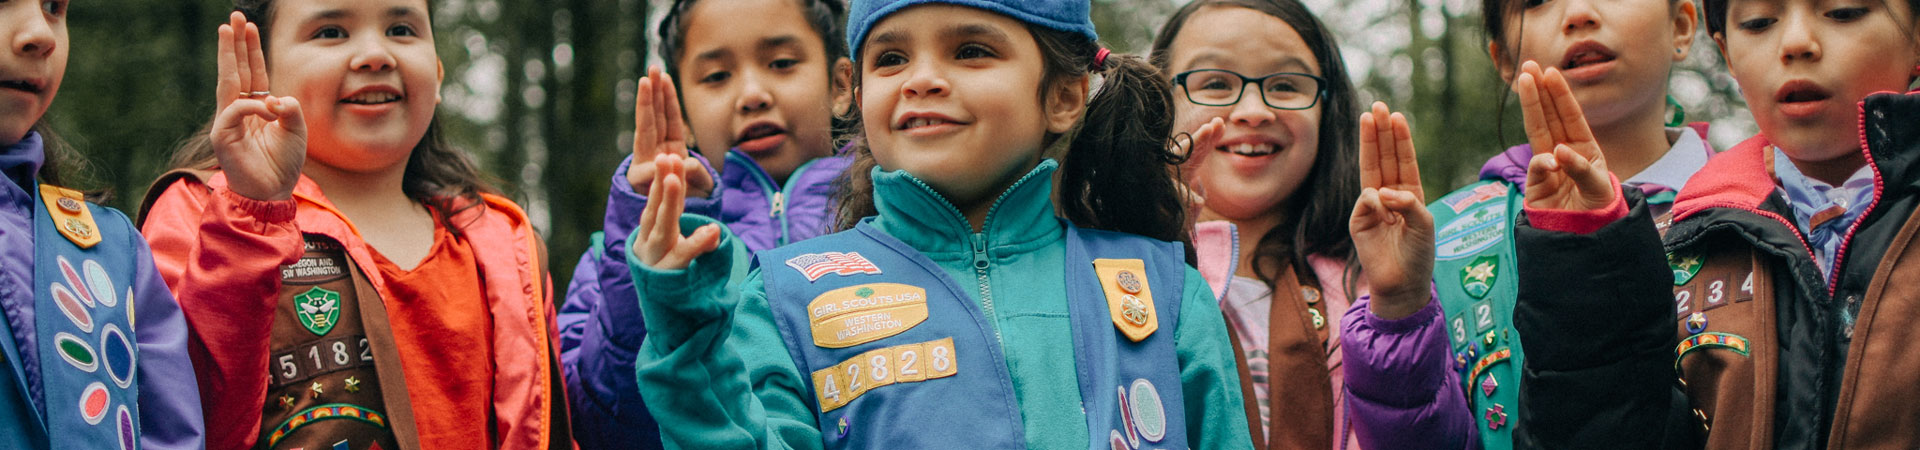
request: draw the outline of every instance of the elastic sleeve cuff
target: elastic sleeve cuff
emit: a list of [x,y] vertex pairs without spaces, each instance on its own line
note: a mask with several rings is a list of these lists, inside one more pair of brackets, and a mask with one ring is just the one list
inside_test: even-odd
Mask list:
[[1607,207],[1590,211],[1535,208],[1527,205],[1524,209],[1531,226],[1541,230],[1579,234],[1590,234],[1611,223],[1617,221],[1626,216],[1628,212],[1618,177],[1609,174],[1613,189],[1612,200]]
[[[1383,334],[1405,334],[1420,330],[1432,323],[1434,318],[1442,313],[1438,302],[1434,301],[1437,297],[1437,288],[1430,285],[1430,295],[1429,300],[1423,307],[1407,317],[1391,320],[1382,318],[1374,314],[1371,308],[1354,308],[1369,327]],[[1366,294],[1360,300],[1370,302],[1372,294]]]
[[219,194],[226,199],[231,210],[268,224],[282,224],[290,222],[294,219],[297,211],[297,202],[292,199],[272,201],[255,200],[236,193],[228,189],[222,188],[217,190]]

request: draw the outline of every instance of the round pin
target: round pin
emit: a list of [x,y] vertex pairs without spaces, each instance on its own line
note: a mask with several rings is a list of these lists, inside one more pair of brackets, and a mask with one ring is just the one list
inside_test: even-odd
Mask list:
[[1130,412],[1141,438],[1149,442],[1158,443],[1164,438],[1167,430],[1167,420],[1161,398],[1153,384],[1144,379],[1136,379],[1132,384],[1130,390],[1131,403]]
[[1311,318],[1312,324],[1316,330],[1323,329],[1326,324],[1326,318],[1319,310],[1308,308]]
[[1694,312],[1687,317],[1686,327],[1690,334],[1698,334],[1705,331],[1708,323],[1706,316],[1700,312]]
[[79,219],[73,218],[67,218],[63,223],[63,229],[79,238],[87,238],[92,235],[92,231],[91,227],[83,223]]
[[1484,344],[1489,348],[1496,344],[1497,338],[1497,332],[1490,331],[1484,336],[1483,340]]
[[1148,320],[1148,316],[1145,303],[1138,298],[1132,295],[1124,295],[1121,300],[1123,317],[1127,322],[1136,326],[1144,326]]
[[84,206],[82,202],[70,197],[60,197],[55,202],[58,208],[63,211],[72,214],[76,214],[81,212]]
[[1120,289],[1127,294],[1139,294],[1143,288],[1142,284],[1138,276],[1131,271],[1123,270],[1116,274],[1115,279]]
[[1321,292],[1316,288],[1309,286],[1303,286],[1301,289],[1301,296],[1308,305],[1316,305],[1321,299]]

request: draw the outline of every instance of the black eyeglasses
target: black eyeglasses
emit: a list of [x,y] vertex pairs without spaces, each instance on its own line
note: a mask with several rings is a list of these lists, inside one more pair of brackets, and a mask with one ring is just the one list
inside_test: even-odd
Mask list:
[[1242,99],[1245,86],[1251,84],[1259,86],[1262,99],[1268,107],[1285,110],[1298,110],[1312,108],[1326,93],[1324,79],[1314,75],[1299,73],[1276,73],[1257,78],[1250,78],[1231,71],[1219,69],[1199,69],[1176,74],[1171,81],[1180,87],[1190,102],[1205,106],[1232,106]]

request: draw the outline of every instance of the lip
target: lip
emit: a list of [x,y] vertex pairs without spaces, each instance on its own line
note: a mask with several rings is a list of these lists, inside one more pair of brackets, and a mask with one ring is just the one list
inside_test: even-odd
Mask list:
[[[914,137],[927,137],[950,133],[971,124],[946,115],[930,112],[909,112],[901,115],[894,120],[892,128],[907,136]],[[944,123],[908,128],[909,123],[921,119],[936,120]]]
[[1610,48],[1605,45],[1593,40],[1579,41],[1568,48],[1558,66],[1563,74],[1571,81],[1578,82],[1592,82],[1604,77],[1615,67],[1618,60],[1618,54]]
[[778,124],[771,121],[760,121],[749,124],[736,134],[734,147],[751,154],[765,152],[777,148],[785,143],[788,139],[788,130]]
[[1810,81],[1802,80],[1792,80],[1782,85],[1775,95],[1776,109],[1790,119],[1806,119],[1820,115],[1831,102],[1829,102],[1833,97],[1831,91]]
[[16,78],[10,78],[8,79],[0,79],[0,90],[6,90],[22,92],[34,95],[38,95],[42,93],[47,83],[44,79]]
[[[369,85],[354,90],[336,100],[341,107],[350,112],[363,115],[377,115],[384,114],[398,108],[406,99],[405,94],[396,87],[388,85]],[[389,94],[395,96],[394,100],[382,103],[374,104],[352,103],[348,99],[367,94]]]
[[[1289,144],[1273,137],[1262,135],[1245,135],[1226,138],[1220,141],[1218,145],[1211,150],[1225,154],[1215,157],[1224,157],[1229,165],[1235,171],[1249,176],[1263,172],[1277,160],[1279,155],[1286,152],[1289,148]],[[1232,150],[1234,147],[1243,145],[1270,146],[1274,149],[1268,153],[1256,155],[1240,153]]]

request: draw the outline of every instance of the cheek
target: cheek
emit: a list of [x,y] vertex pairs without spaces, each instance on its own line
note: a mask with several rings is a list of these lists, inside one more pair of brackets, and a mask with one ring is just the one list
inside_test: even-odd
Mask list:
[[1184,94],[1175,91],[1174,125],[1173,131],[1176,135],[1180,133],[1191,133],[1212,119],[1218,117],[1223,117],[1213,108],[1208,108],[1193,104],[1185,99]]

